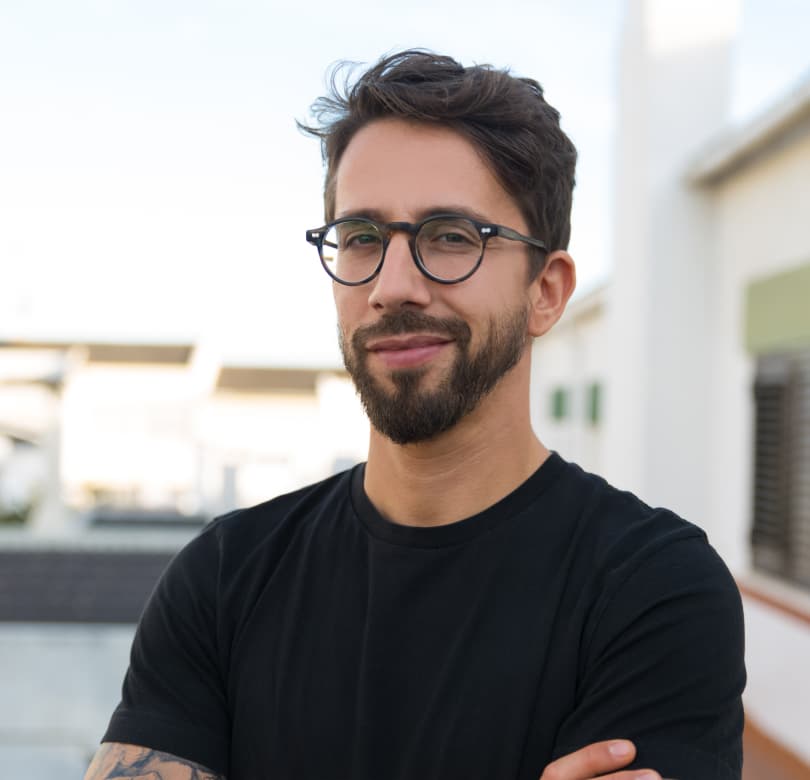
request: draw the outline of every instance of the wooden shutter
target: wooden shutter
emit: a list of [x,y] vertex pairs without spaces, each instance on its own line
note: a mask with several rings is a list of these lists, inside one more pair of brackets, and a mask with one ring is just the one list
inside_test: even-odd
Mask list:
[[789,361],[782,355],[767,355],[759,359],[754,389],[755,422],[754,484],[752,542],[754,567],[779,576],[786,575],[787,559],[787,519],[790,487],[788,481],[788,454],[785,444],[789,429],[788,399],[789,383]]
[[788,576],[793,581],[810,588],[810,350],[805,350],[796,354],[792,364],[790,393],[791,407],[790,413],[791,481],[790,512],[788,518]]
[[755,408],[755,437],[753,523],[751,536],[754,567],[810,588],[810,349],[794,352],[761,356],[759,360],[754,388]]

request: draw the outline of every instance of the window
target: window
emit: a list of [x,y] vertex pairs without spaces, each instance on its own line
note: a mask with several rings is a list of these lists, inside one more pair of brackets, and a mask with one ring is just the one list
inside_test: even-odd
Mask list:
[[586,419],[590,425],[594,426],[598,425],[601,419],[602,405],[602,385],[598,382],[593,382],[586,388]]
[[557,387],[552,391],[551,398],[551,415],[554,420],[560,421],[564,419],[568,416],[568,391],[562,387]]
[[810,589],[810,349],[797,351],[764,355],[759,358],[754,388],[755,414],[753,520],[751,539],[754,567]]

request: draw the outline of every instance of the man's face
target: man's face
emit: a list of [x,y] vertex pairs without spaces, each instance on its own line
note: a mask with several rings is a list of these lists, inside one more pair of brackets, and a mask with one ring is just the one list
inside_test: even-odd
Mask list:
[[[423,276],[413,261],[405,233],[394,233],[380,274],[366,285],[348,287],[335,283],[334,292],[338,313],[340,342],[345,362],[374,428],[399,444],[428,440],[447,430],[475,408],[523,357],[528,345],[527,255],[524,245],[496,237],[488,243],[483,263],[472,277],[456,285],[442,285]],[[435,213],[459,213],[527,232],[522,214],[469,141],[450,129],[386,118],[367,125],[353,138],[342,157],[336,176],[336,217],[367,216],[382,222],[417,221]]]

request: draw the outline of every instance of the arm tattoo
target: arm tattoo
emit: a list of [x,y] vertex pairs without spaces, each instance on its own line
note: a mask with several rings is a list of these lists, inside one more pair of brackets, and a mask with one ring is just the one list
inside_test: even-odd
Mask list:
[[84,780],[226,780],[225,776],[217,774],[194,762],[163,752],[143,747],[113,743],[104,743],[97,753],[86,775]]

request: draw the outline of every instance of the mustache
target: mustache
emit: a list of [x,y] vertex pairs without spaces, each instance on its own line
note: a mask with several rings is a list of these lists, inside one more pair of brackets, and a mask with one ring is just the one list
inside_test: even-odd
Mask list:
[[418,311],[404,310],[403,311],[384,314],[379,321],[369,325],[358,327],[351,339],[354,349],[362,349],[369,340],[376,338],[412,333],[428,332],[442,335],[454,340],[463,348],[470,341],[471,331],[467,323],[459,318],[442,318],[430,316]]

